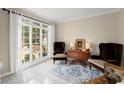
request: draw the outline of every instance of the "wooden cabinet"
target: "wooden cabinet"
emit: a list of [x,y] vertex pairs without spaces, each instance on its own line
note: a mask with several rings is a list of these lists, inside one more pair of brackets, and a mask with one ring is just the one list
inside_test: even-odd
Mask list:
[[76,60],[83,61],[87,61],[88,60],[90,56],[90,52],[89,51],[75,50],[68,50],[67,52],[67,56],[70,58],[72,58]]

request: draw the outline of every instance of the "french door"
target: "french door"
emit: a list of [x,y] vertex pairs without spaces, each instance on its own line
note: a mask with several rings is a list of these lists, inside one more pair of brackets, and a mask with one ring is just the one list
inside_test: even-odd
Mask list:
[[34,62],[34,63],[38,62],[48,56],[48,36],[49,26],[50,25],[39,22],[37,22],[37,21],[25,18],[23,18],[22,27],[22,64],[30,64]]

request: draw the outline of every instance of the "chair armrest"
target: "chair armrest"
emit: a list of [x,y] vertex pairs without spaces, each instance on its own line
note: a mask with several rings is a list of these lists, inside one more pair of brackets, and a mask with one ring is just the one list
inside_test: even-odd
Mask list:
[[101,59],[99,55],[91,55],[91,59]]

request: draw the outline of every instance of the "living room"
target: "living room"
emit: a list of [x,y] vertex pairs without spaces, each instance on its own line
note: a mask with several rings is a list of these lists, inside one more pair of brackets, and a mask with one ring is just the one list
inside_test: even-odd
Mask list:
[[[54,42],[65,42],[64,52],[69,53],[68,51],[76,50],[76,49],[80,48],[80,50],[88,52],[88,58],[85,60],[88,61],[92,55],[100,55],[99,44],[102,43],[113,43],[124,45],[123,31],[124,27],[123,25],[124,21],[124,8],[64,8],[66,9],[58,8],[17,8],[1,8],[0,11],[0,26],[0,52],[1,50],[0,57],[0,63],[2,64],[1,73],[1,83],[6,84],[23,84],[27,83],[54,84],[58,83],[61,84],[69,84],[67,83],[76,84],[84,84],[86,80],[93,80],[96,78],[102,77],[105,74],[96,68],[92,67],[93,70],[89,70],[89,65],[87,61],[86,64],[79,64],[84,63],[83,60],[68,56],[68,58],[64,56],[67,60],[67,64],[62,64],[65,63],[60,57],[59,61],[56,61],[54,65],[53,59],[56,59],[56,56],[53,56],[54,48]],[[122,54],[120,57],[119,69],[124,67],[124,61],[123,54],[124,52],[122,47],[118,55]],[[24,41],[21,39],[26,37],[19,37],[23,34],[19,33],[14,33],[19,27],[19,29],[23,28],[23,33],[31,38],[26,38]],[[20,27],[20,23],[16,23],[15,18],[19,19],[22,18],[23,20]],[[75,45],[80,41],[82,45],[78,47]],[[20,48],[25,51],[21,54],[25,57],[18,56],[21,55]],[[88,77],[88,72],[92,74],[95,74],[93,78],[90,74]],[[77,72],[74,74],[73,70],[79,72],[79,78]],[[123,80],[120,81],[115,83],[123,83]],[[66,70],[70,70],[69,74],[67,74]],[[101,80],[101,84],[107,83]],[[25,42],[23,49],[21,45]],[[38,31],[42,28],[42,33]],[[85,78],[81,75],[85,74]],[[26,33],[27,30],[30,33]],[[53,78],[47,78],[51,76]],[[95,85],[98,82],[94,82]],[[86,43],[88,45],[86,48]],[[83,72],[87,69],[85,73]],[[36,35],[36,39],[34,38]],[[78,57],[81,55],[77,55]],[[18,35],[18,37],[15,36]],[[11,35],[10,33],[11,30]],[[42,49],[41,47],[42,44]]]
[[104,92],[108,92],[115,93],[123,91],[124,75],[124,53],[123,48],[124,40],[123,36],[124,32],[123,30],[124,18],[123,0],[59,0],[2,0],[0,4],[1,8],[0,9],[0,84],[0,91],[5,93],[9,93],[11,92],[16,93],[31,92],[29,93],[39,92],[52,93],[50,92],[59,93],[57,92],[64,93],[64,92],[71,93],[80,93],[84,92],[89,93],[96,92],[94,93]]

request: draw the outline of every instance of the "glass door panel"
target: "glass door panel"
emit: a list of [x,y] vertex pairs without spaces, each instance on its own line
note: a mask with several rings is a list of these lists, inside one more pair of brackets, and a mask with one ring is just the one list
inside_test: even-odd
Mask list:
[[35,60],[39,58],[40,58],[41,53],[40,42],[40,28],[36,27],[33,27],[32,30],[32,59]]
[[27,26],[23,25],[22,30],[22,63],[29,62],[30,60],[30,50],[29,37],[29,26]]

